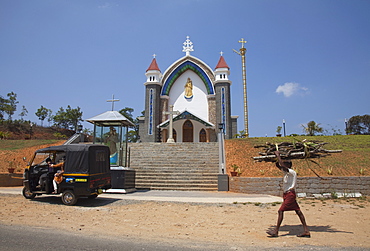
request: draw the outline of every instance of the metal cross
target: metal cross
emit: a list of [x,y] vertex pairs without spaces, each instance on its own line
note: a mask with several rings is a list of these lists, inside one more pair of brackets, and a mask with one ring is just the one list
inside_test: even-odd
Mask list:
[[241,40],[237,42],[242,43],[242,48],[244,48],[244,44],[248,42],[243,39],[245,38],[241,38]]
[[112,102],[112,112],[114,109],[114,102],[117,102],[121,100],[117,99],[114,99],[114,95],[113,93],[112,98],[111,100],[107,100],[107,102]]
[[193,43],[190,41],[189,36],[187,36],[187,40],[183,43],[184,47],[183,45],[183,52],[186,52],[186,56],[189,56],[191,51],[194,51],[193,47]]
[[167,143],[173,143],[175,142],[173,138],[173,115],[177,115],[181,113],[178,111],[173,111],[173,107],[175,106],[171,105],[170,104],[169,110],[168,112],[164,111],[163,114],[168,115],[169,115],[169,136],[167,140]]

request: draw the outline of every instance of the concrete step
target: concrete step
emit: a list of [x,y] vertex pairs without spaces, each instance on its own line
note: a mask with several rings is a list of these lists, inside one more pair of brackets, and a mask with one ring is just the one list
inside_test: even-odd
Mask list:
[[162,143],[137,143],[129,145],[131,154],[130,167],[136,169],[136,188],[143,188],[165,190],[195,190],[212,191],[217,190],[218,170],[218,143],[176,143],[172,144]]

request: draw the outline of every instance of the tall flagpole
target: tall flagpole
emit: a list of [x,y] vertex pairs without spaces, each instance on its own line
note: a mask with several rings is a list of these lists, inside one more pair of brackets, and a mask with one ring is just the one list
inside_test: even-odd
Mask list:
[[243,81],[244,101],[244,127],[246,137],[249,137],[248,120],[248,114],[247,95],[247,89],[246,70],[246,60],[245,56],[246,52],[246,48],[244,48],[244,44],[248,42],[243,39],[245,38],[243,38],[239,41],[238,42],[242,44],[242,46],[239,50],[239,52],[233,49],[234,52],[241,56],[242,60],[242,71]]

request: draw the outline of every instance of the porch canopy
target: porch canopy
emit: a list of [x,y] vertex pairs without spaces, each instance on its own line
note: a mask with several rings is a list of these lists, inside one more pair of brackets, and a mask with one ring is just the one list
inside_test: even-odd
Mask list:
[[117,111],[108,111],[91,118],[86,120],[87,121],[95,125],[100,126],[119,126],[134,127],[135,125],[123,115]]

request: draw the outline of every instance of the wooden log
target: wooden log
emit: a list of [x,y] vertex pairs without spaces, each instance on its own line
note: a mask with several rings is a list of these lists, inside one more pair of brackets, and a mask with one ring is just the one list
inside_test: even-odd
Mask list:
[[[308,157],[306,153],[307,152],[292,152],[287,156],[286,154],[282,153],[280,155],[282,159],[288,159],[286,158],[293,159],[312,158],[316,158],[323,157],[327,156],[326,153],[339,153],[343,151],[341,150],[331,150],[321,149],[318,151],[309,151]],[[259,161],[275,161],[277,157],[276,156],[275,154],[269,154],[261,156],[253,157],[252,157],[254,160]]]

